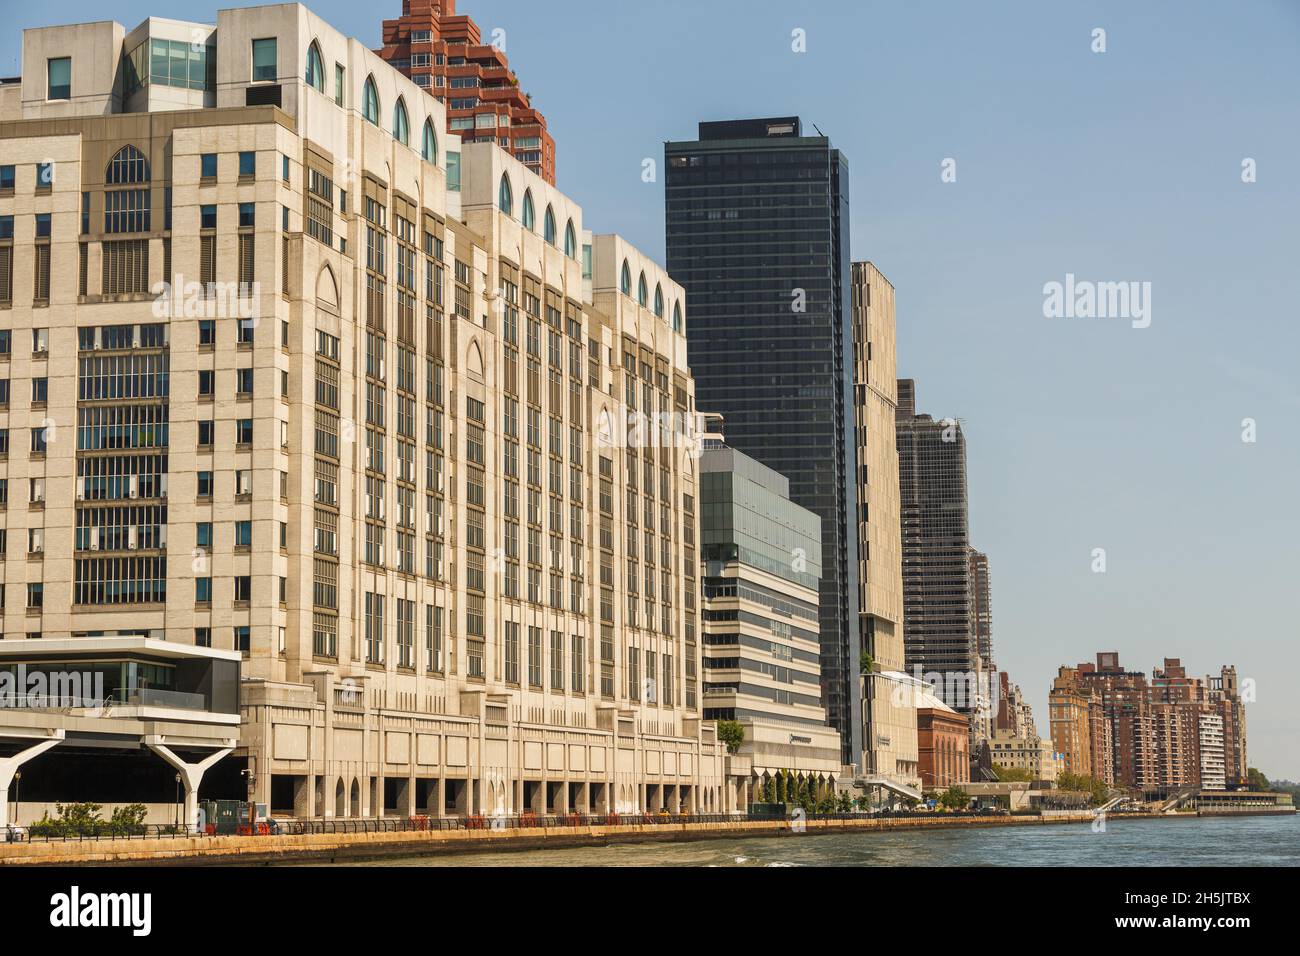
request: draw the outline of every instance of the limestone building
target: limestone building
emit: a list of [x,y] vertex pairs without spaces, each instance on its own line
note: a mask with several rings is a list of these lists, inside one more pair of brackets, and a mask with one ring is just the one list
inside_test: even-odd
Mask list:
[[[215,757],[200,789],[204,796],[248,795],[277,814],[318,817],[588,810],[723,810],[725,756],[701,710],[696,598],[698,481],[684,293],[662,268],[616,235],[592,234],[579,205],[497,146],[448,136],[444,106],[372,52],[297,3],[220,11],[215,26],[151,18],[129,32],[112,22],[25,31],[22,78],[0,85],[0,357],[8,404],[0,410],[3,446],[4,662],[80,660],[92,654],[166,666],[173,657],[232,660],[243,670],[236,700],[162,666],[131,686],[136,707],[168,705],[162,723],[121,728],[124,710],[32,720],[125,741],[133,753],[148,735],[185,741],[187,766]],[[23,790],[52,759],[73,768],[84,753],[63,740],[32,760]],[[87,799],[104,780],[83,774]],[[166,766],[146,752],[138,766]]]

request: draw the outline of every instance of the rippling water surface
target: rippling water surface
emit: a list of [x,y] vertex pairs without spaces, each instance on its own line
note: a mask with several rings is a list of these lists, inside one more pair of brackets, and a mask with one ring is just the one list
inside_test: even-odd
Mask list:
[[1095,832],[1088,823],[1035,826],[807,835],[785,834],[777,837],[709,840],[667,844],[621,844],[585,848],[439,855],[336,865],[357,866],[734,866],[757,867],[813,866],[1300,866],[1300,816],[1111,821],[1104,832]]

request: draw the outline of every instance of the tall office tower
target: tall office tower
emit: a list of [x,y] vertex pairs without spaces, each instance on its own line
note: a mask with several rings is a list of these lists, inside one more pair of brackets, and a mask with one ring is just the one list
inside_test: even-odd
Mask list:
[[995,673],[991,631],[991,591],[988,556],[971,547],[969,554],[971,590],[971,622],[974,632],[977,650],[981,660],[983,670],[987,673]]
[[863,772],[910,785],[919,784],[917,769],[916,695],[903,673],[905,665],[903,615],[899,464],[895,427],[897,406],[895,295],[887,278],[870,262],[852,263],[851,299],[854,352],[854,401],[857,471],[858,585],[862,650],[871,656],[871,670],[863,673]]
[[783,770],[827,786],[842,773],[839,733],[827,726],[825,710],[821,705],[817,599],[821,570],[821,530],[819,517],[789,500],[787,479],[716,439],[708,439],[699,463],[700,549],[703,562],[704,719],[739,721],[746,733],[738,755],[747,759],[751,770],[747,798],[761,801],[766,782]]
[[[444,135],[445,109],[371,51],[296,4],[220,10],[215,26],[151,18],[129,32],[111,21],[25,31],[22,79],[0,85],[0,371],[10,402],[0,413],[0,536],[5,536],[3,631],[0,664],[65,672],[87,660],[117,704],[108,710],[3,708],[0,735],[7,746],[42,731],[22,792],[30,801],[152,802],[167,794],[161,820],[171,821],[172,764],[233,751],[203,777],[205,794],[247,798],[299,817],[723,807],[725,750],[699,712],[697,485],[683,289],[621,237],[585,232],[581,207],[495,145]],[[543,209],[563,226],[553,241],[540,229]]]
[[991,721],[989,684],[993,675],[984,668],[972,615],[974,607],[969,539],[965,440],[960,423],[952,419],[937,420],[915,411],[915,383],[911,380],[900,380],[896,429],[900,471],[905,653],[908,670],[921,671],[945,702],[970,719],[973,738],[987,737]]
[[[493,29],[489,43],[484,43],[478,25],[468,15],[456,15],[455,0],[403,0],[400,18],[384,20],[380,56],[445,106],[447,131],[460,136],[463,142],[485,141],[495,142],[551,185],[555,184],[555,145],[543,115],[532,106],[531,98],[508,65],[504,28]],[[554,233],[554,221],[543,225]]]
[[804,136],[798,118],[700,123],[697,141],[666,143],[666,225],[668,272],[686,288],[692,320],[687,334],[700,407],[725,415],[728,443],[789,479],[791,500],[817,514],[822,521],[823,569],[819,603],[823,700],[832,725],[841,733],[845,763],[861,760],[857,560],[852,333],[849,312],[848,160],[823,136]]

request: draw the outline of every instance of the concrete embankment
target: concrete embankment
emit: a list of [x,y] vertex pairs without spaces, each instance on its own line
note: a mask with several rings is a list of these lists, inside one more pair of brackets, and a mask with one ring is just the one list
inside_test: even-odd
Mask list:
[[[314,834],[258,837],[213,837],[0,844],[0,865],[75,865],[79,864],[168,865],[248,865],[291,862],[312,863],[428,855],[599,846],[615,843],[679,842],[722,838],[780,836],[792,833],[790,821],[741,820],[714,822],[520,829],[438,830],[406,832]],[[976,827],[1038,826],[1092,821],[1092,813],[1058,813],[1050,816],[982,817],[937,816],[917,818],[811,820],[802,824],[807,834]]]

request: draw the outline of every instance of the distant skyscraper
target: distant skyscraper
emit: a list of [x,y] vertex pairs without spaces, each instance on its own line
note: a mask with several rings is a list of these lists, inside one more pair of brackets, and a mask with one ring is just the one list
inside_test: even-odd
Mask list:
[[974,631],[977,651],[981,659],[983,670],[987,673],[994,673],[994,668],[991,629],[991,590],[988,555],[971,548],[969,554],[971,586],[971,620]]
[[861,760],[861,705],[859,697],[858,575],[852,375],[853,349],[849,316],[848,163],[824,136],[803,136],[799,118],[700,123],[698,141],[666,143],[666,235],[669,272],[687,291],[689,361],[697,382],[697,407],[725,415],[728,443],[788,478],[791,499],[821,517],[823,564],[819,604],[823,699],[831,725],[841,732],[845,762]]
[[900,379],[898,415],[896,425],[899,460],[902,534],[905,650],[907,667],[935,675],[936,692],[955,710],[972,718],[972,733],[981,736],[977,721],[986,676],[973,620],[972,565],[969,537],[965,439],[960,424],[952,419],[937,420],[915,411],[915,382]]

